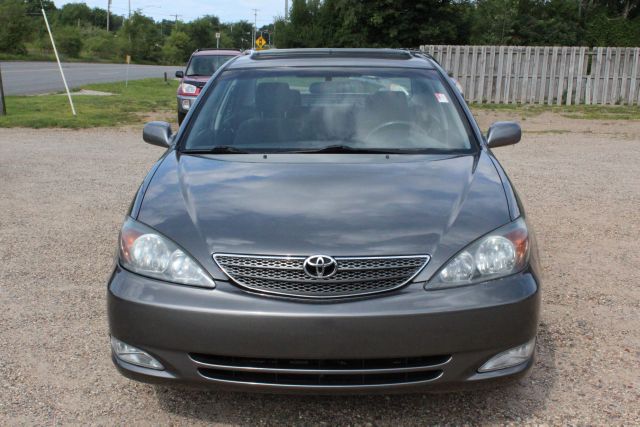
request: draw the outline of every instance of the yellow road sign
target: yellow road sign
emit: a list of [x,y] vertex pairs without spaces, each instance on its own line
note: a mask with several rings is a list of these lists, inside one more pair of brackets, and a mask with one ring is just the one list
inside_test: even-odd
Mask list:
[[260,49],[264,47],[267,43],[265,39],[261,36],[259,36],[256,40],[256,46],[260,48]]

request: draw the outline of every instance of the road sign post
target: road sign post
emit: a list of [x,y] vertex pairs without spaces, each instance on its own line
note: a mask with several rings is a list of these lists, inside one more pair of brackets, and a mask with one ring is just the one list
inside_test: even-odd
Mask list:
[[221,34],[220,32],[216,32],[215,34],[216,40],[216,48],[219,48],[219,45]]
[[6,115],[6,106],[5,102],[3,85],[1,67],[0,69],[0,116],[2,116]]

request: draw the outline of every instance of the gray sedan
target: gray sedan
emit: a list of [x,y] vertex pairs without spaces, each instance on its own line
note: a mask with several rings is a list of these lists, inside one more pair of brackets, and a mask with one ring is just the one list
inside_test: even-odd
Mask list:
[[174,135],[167,123],[153,122],[144,127],[144,140],[167,150],[147,175],[133,201],[121,231],[117,261],[108,285],[108,305],[113,361],[121,373],[136,380],[253,391],[329,393],[405,392],[447,388],[522,376],[533,364],[540,303],[540,276],[536,243],[515,190],[490,149],[520,141],[520,126],[510,122],[498,122],[483,136],[460,94],[441,67],[429,57],[405,50],[320,49],[260,51],[233,59],[215,73],[189,111],[178,133]]

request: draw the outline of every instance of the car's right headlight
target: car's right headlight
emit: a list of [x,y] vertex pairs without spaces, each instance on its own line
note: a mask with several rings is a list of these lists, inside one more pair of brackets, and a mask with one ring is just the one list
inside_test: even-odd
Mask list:
[[191,95],[193,96],[198,95],[198,90],[197,86],[191,84],[185,83],[181,83],[179,90],[182,95]]
[[137,274],[173,283],[209,288],[214,288],[215,284],[211,277],[195,260],[176,244],[166,237],[149,227],[128,217],[123,226],[120,234],[119,255],[120,262],[123,267]]
[[449,260],[439,272],[426,284],[425,289],[437,289],[476,283],[507,276],[516,273],[524,268],[529,258],[529,234],[524,218],[520,218],[486,235],[472,243]]

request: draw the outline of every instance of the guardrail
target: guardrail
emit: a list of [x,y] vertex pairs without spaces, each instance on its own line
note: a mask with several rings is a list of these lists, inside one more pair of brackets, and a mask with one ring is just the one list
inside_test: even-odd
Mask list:
[[470,103],[537,104],[560,105],[583,104],[613,104],[640,105],[640,48],[533,46],[477,46],[423,45],[420,49],[436,58],[444,68],[460,81],[465,93],[465,97]]

